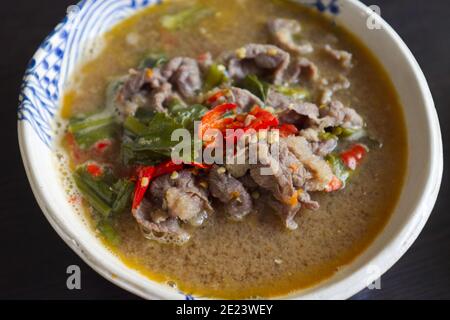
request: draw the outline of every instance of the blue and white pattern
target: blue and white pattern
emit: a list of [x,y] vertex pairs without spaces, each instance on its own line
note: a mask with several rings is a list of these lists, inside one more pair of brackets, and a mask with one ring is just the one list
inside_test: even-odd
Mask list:
[[[93,41],[120,21],[131,15],[137,11],[151,5],[159,4],[163,0],[83,0],[76,5],[70,6],[67,11],[67,15],[62,21],[43,42],[27,67],[22,86],[19,101],[18,119],[29,124],[38,137],[46,146],[51,147],[53,131],[53,124],[62,96],[63,89],[74,69],[84,58]],[[298,2],[315,7],[321,12],[328,12],[332,14],[339,14],[338,0],[297,0]],[[196,300],[193,296],[179,292],[187,300]]]
[[[129,16],[138,10],[154,4],[162,3],[162,0],[82,0],[81,2],[68,8],[66,17],[43,42],[30,62],[25,75],[19,100],[19,108],[18,115],[19,121],[26,121],[31,125],[41,141],[50,147],[52,139],[52,125],[61,97],[62,90],[74,68],[83,58],[89,44],[118,22]],[[322,12],[339,13],[338,0],[299,0],[304,4],[313,6]]]
[[138,10],[153,4],[160,3],[160,0],[83,0],[78,4],[68,8],[67,16],[63,20],[43,42],[29,64],[25,75],[19,100],[18,121],[25,121],[29,123],[39,137],[47,146],[51,146],[53,129],[52,124],[61,98],[61,93],[64,86],[77,63],[82,59],[88,44],[120,21],[129,16]]

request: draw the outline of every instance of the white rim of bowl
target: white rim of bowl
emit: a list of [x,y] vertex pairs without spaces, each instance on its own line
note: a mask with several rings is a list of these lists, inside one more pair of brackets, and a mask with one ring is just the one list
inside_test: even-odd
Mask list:
[[[382,275],[389,270],[403,255],[418,237],[430,215],[437,198],[441,182],[443,170],[443,149],[439,122],[432,95],[425,77],[419,65],[410,50],[401,38],[383,18],[378,17],[384,31],[393,39],[414,73],[415,79],[419,85],[427,116],[427,121],[430,128],[430,145],[431,155],[429,165],[427,169],[428,179],[420,198],[416,200],[415,208],[408,220],[391,242],[366,263],[380,266]],[[115,277],[111,276],[111,267],[96,258],[94,253],[76,241],[75,235],[69,230],[63,226],[54,209],[46,203],[44,194],[38,184],[32,163],[29,158],[30,152],[29,136],[36,134],[23,122],[18,120],[18,137],[20,150],[27,176],[36,199],[46,218],[57,233],[78,256],[93,269],[106,279],[125,290],[145,299],[166,299],[183,298],[183,295],[175,293],[171,294],[153,292],[131,280],[130,276],[118,273]],[[300,291],[289,296],[293,299],[311,299],[315,298],[342,299],[348,298],[365,288],[367,275],[362,268],[360,268],[350,275],[331,285],[315,290],[315,286],[305,291],[312,291],[304,294]],[[368,7],[357,0],[346,0],[347,4],[354,6],[360,11],[367,12]],[[422,213],[422,219],[417,223],[415,218]],[[402,248],[402,250],[395,250],[395,255],[391,254],[393,248]],[[40,55],[39,51],[34,56],[37,60]]]

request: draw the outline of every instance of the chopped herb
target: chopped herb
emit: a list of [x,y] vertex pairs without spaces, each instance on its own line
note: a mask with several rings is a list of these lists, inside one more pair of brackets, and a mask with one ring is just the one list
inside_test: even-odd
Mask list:
[[209,91],[214,88],[220,85],[228,80],[228,76],[227,76],[225,68],[223,66],[216,64],[212,64],[207,73],[206,76],[204,87],[204,91]]
[[97,225],[97,229],[104,238],[110,243],[114,245],[118,245],[119,244],[121,240],[119,235],[113,225],[113,222],[108,219],[103,219],[105,220],[100,220]]
[[202,19],[207,17],[213,14],[214,12],[212,9],[201,5],[196,5],[189,8],[183,10],[177,13],[163,16],[160,21],[162,26],[167,29],[171,31],[178,30],[188,25],[188,24],[192,24],[196,23]]
[[70,133],[72,133],[78,146],[82,149],[88,149],[98,141],[115,138],[117,134],[119,127],[114,116],[107,115],[103,114],[96,114],[83,118],[72,118],[69,123],[68,129]]
[[339,155],[333,154],[329,154],[326,159],[327,161],[330,165],[335,175],[342,183],[342,188],[344,188],[348,179],[349,179],[350,175],[350,171],[346,168]]
[[113,214],[117,214],[123,212],[129,204],[133,188],[133,182],[126,180],[117,180],[112,174],[109,168],[105,167],[102,167],[102,174],[98,175],[94,175],[90,172],[89,167],[91,163],[80,165],[73,175],[76,184],[80,191],[91,206],[104,218],[108,218]]
[[140,69],[151,68],[156,68],[161,66],[165,64],[168,60],[167,56],[165,54],[157,53],[152,53],[145,57],[140,63],[138,68]]
[[278,92],[284,95],[294,98],[294,99],[303,100],[307,99],[310,95],[310,93],[307,89],[299,87],[276,86],[275,86],[274,89]]
[[319,138],[322,140],[327,140],[338,139],[338,138],[335,134],[325,131],[323,131],[319,133]]
[[240,85],[240,87],[249,91],[261,99],[263,102],[266,101],[267,95],[269,88],[269,84],[265,82],[260,80],[256,75],[248,75],[243,81]]

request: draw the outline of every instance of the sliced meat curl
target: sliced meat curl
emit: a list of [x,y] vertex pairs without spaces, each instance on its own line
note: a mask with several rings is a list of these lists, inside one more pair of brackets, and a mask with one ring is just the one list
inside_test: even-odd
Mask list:
[[162,67],[161,72],[164,78],[172,84],[176,90],[180,93],[182,97],[186,98],[190,98],[195,96],[202,87],[202,81],[201,74],[198,62],[194,59],[186,57],[175,57],[170,60]]
[[166,212],[159,207],[154,205],[150,200],[144,198],[138,208],[132,210],[133,215],[144,235],[147,239],[156,241],[167,244],[171,244],[184,245],[190,238],[190,234],[181,228],[178,219],[168,216]]
[[276,46],[263,44],[249,44],[238,49],[233,52],[226,55],[224,60],[231,78],[237,81],[241,81],[248,75],[256,75],[274,84],[280,84],[283,82],[284,74],[288,67],[289,66],[290,58],[289,54]]
[[297,83],[302,81],[300,80],[312,81],[316,81],[319,79],[320,73],[317,65],[310,60],[306,58],[302,57],[296,57],[291,63],[288,70],[286,77],[286,81],[289,83]]
[[352,60],[352,54],[344,50],[338,50],[333,48],[328,44],[324,46],[324,48],[325,52],[335,60],[340,63],[341,66],[345,68],[349,69],[353,67]]
[[289,19],[277,18],[269,21],[268,26],[269,31],[274,39],[277,45],[286,50],[302,55],[308,54],[314,52],[313,46],[308,42],[298,43],[294,40],[294,36],[300,34],[302,29],[300,24],[297,20]]
[[264,106],[264,102],[256,96],[249,91],[248,90],[235,87],[230,87],[232,88],[222,90],[224,95],[212,104],[213,107],[222,104],[226,102],[231,103],[235,103],[238,107],[240,112],[248,112],[256,105],[260,106]]
[[362,129],[364,125],[364,120],[353,108],[345,107],[339,100],[335,100],[320,109],[320,116],[319,123],[321,128],[332,127],[336,127],[340,126],[344,128],[352,129],[357,130]]
[[335,79],[334,80],[322,79],[321,82],[322,82],[321,87],[322,93],[320,99],[320,104],[324,105],[330,103],[333,99],[334,94],[339,91],[344,90],[346,90],[350,88],[351,84],[347,77],[343,76],[344,75],[340,75]]
[[215,166],[209,171],[208,180],[209,188],[211,195],[221,201],[225,206],[226,211],[233,220],[241,220],[252,211],[253,206],[251,198],[248,192],[241,182],[228,173],[224,167]]
[[188,170],[183,170],[174,175],[165,175],[158,178],[153,181],[150,188],[150,193],[153,201],[167,211],[170,217],[178,218],[183,221],[188,222],[197,226],[199,219],[205,218],[205,213],[212,212],[212,209],[209,203],[207,192],[196,184],[194,175]]
[[304,137],[298,136],[289,136],[285,140],[289,149],[308,171],[311,175],[311,178],[307,180],[304,186],[305,191],[324,191],[332,180],[334,175],[328,163],[320,157],[314,154],[308,142]]

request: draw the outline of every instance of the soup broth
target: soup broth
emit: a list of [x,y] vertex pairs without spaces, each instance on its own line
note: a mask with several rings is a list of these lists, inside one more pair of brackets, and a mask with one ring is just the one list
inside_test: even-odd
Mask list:
[[[371,148],[363,164],[352,176],[345,189],[331,193],[311,192],[311,197],[321,204],[317,212],[303,208],[295,219],[299,228],[291,231],[281,225],[278,216],[261,212],[251,213],[241,222],[232,221],[217,209],[199,228],[192,228],[190,241],[181,246],[160,243],[145,239],[136,221],[129,212],[118,215],[113,222],[120,241],[105,241],[106,245],[127,264],[154,280],[175,286],[184,293],[200,296],[227,298],[276,297],[312,286],[329,277],[350,262],[366,248],[382,230],[394,209],[400,194],[405,173],[407,148],[404,120],[396,92],[382,67],[376,59],[355,37],[315,10],[285,1],[236,0],[232,1],[210,0],[168,1],[145,10],[120,23],[104,36],[104,47],[97,57],[80,67],[74,75],[65,93],[63,104],[62,117],[66,119],[76,115],[94,112],[105,105],[106,90],[111,80],[124,74],[137,65],[150,52],[163,52],[169,57],[181,56],[196,57],[208,51],[216,59],[225,51],[233,50],[249,43],[272,43],[265,24],[274,17],[294,19],[300,22],[302,27],[301,37],[309,41],[316,50],[306,56],[319,68],[321,78],[337,78],[343,69],[322,50],[317,49],[329,44],[352,53],[353,67],[346,75],[352,86],[347,90],[339,91],[334,95],[344,104],[351,106],[365,119],[370,136],[383,144],[381,148]],[[211,9],[213,13],[175,30],[168,30],[161,25],[161,18],[195,5],[201,5]],[[111,150],[113,166],[121,167],[117,150]],[[91,222],[91,209],[86,209],[86,214]],[[304,84],[314,93],[314,85]],[[98,227],[92,222],[93,229]]]

